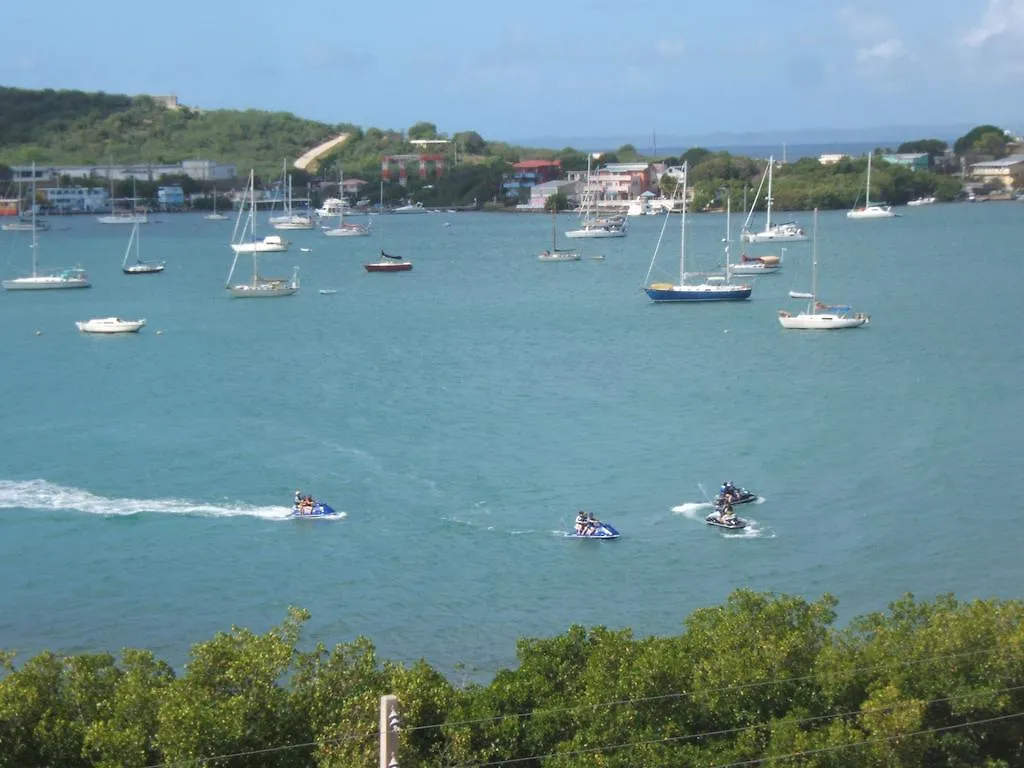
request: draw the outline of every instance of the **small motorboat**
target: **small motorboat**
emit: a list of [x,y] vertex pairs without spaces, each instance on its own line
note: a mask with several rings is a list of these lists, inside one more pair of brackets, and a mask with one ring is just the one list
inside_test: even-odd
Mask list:
[[733,530],[743,529],[748,525],[748,521],[731,514],[727,515],[722,515],[718,510],[706,516],[705,520],[707,524],[718,527]]
[[565,533],[565,537],[569,538],[588,539],[614,539],[619,537],[620,535],[616,528],[609,523],[597,521],[596,526],[586,533],[580,533],[573,531]]
[[338,516],[339,513],[322,501],[313,500],[312,503],[299,503],[293,504],[293,509],[289,516],[292,518],[317,518]]
[[120,333],[136,333],[146,324],[146,319],[132,320],[125,320],[115,317],[107,318],[95,318],[85,321],[76,321],[75,324],[80,331],[90,333],[103,333],[107,334]]
[[319,294],[324,295],[333,295],[338,293],[337,289],[319,289]]

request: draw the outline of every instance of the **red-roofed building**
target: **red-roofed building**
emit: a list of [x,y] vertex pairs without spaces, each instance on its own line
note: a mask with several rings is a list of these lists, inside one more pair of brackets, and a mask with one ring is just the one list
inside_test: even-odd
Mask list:
[[536,185],[557,179],[561,174],[561,160],[529,159],[513,164],[513,172],[504,174],[502,186],[506,197],[519,199],[523,203],[529,196],[529,190]]

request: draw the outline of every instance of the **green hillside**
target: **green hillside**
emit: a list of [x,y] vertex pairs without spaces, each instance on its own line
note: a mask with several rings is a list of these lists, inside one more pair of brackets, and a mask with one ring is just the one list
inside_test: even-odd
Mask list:
[[51,164],[90,164],[146,162],[174,162],[197,157],[237,163],[240,170],[255,167],[258,172],[272,172],[285,156],[293,160],[304,151],[353,126],[332,125],[299,118],[289,113],[258,111],[169,109],[149,98],[76,91],[34,90],[0,88],[0,162],[9,165],[36,162]]

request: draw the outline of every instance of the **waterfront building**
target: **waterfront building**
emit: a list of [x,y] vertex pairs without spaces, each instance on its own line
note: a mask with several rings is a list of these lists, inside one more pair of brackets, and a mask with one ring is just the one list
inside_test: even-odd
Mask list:
[[102,187],[87,188],[79,186],[73,187],[59,187],[47,188],[40,190],[46,202],[47,207],[62,213],[88,213],[108,211],[111,207],[111,201],[107,190]]
[[549,197],[556,194],[561,193],[565,195],[573,206],[579,193],[579,187],[577,182],[557,179],[532,186],[529,190],[528,202],[517,207],[526,210],[543,210]]
[[1010,190],[1014,189],[1014,174],[1024,173],[1024,154],[1013,154],[998,160],[984,161],[971,165],[971,176],[982,182],[999,181],[1005,189]]
[[200,181],[224,181],[236,178],[237,169],[235,164],[224,164],[211,160],[194,159],[172,164],[160,163],[149,163],[129,164],[45,166],[11,166],[12,182],[30,183],[34,180],[37,184],[56,183],[63,177],[75,179],[101,179],[105,181],[119,181],[133,179],[144,181],[157,181],[164,176],[184,175]]
[[157,190],[157,200],[158,204],[162,210],[182,208],[185,204],[185,197],[183,188],[180,186],[160,186]]
[[561,160],[547,160],[533,159],[514,163],[512,171],[503,175],[502,186],[504,197],[518,199],[522,202],[532,197],[532,187],[556,180],[561,174]]

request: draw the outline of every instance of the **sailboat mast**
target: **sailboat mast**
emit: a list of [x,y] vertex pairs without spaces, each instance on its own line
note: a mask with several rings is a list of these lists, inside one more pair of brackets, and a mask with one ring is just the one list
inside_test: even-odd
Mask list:
[[818,258],[817,254],[818,236],[818,208],[814,208],[813,227],[812,264],[812,308],[817,302],[817,276]]
[[30,203],[31,213],[32,243],[32,277],[38,276],[37,267],[38,235],[36,224],[36,169],[35,160],[32,163],[32,183]]
[[867,171],[866,188],[865,209],[870,208],[870,188],[871,174],[872,156],[873,152],[869,152],[868,158]]
[[767,232],[771,227],[772,195],[772,187],[774,160],[773,156],[769,156],[768,181],[766,220],[765,231]]
[[731,237],[731,195],[727,195],[726,228],[724,243],[725,267],[726,281],[730,281],[730,259]]
[[681,221],[680,260],[680,287],[685,283],[685,227],[687,204],[688,166],[688,160],[683,167],[683,191]]

